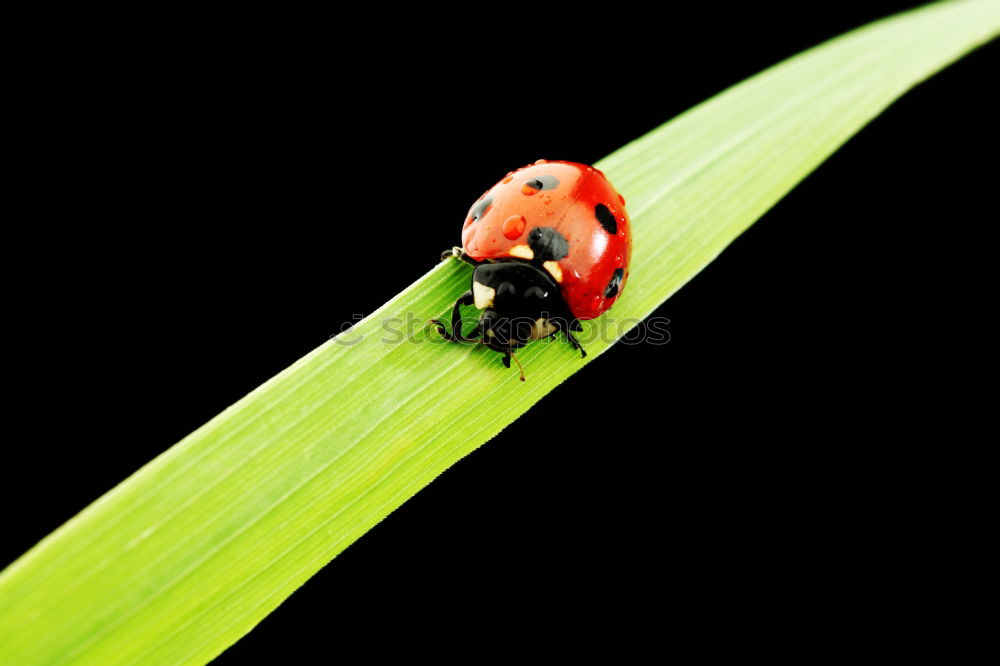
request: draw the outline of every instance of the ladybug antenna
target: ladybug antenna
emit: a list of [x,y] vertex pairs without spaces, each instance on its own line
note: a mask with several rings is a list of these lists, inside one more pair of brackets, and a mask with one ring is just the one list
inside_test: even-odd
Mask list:
[[513,352],[509,352],[510,356],[517,365],[519,369],[520,377],[520,381],[525,382],[525,376],[522,364],[519,361],[516,356]]

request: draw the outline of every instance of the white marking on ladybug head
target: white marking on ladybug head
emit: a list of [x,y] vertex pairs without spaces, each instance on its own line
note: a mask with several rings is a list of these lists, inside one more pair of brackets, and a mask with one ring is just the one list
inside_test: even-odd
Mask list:
[[528,245],[520,244],[512,247],[509,251],[511,256],[528,260],[532,260],[534,257],[534,252]]
[[473,281],[473,293],[475,306],[479,309],[484,309],[493,306],[493,302],[496,294],[495,289],[487,286],[477,281]]
[[553,334],[558,330],[548,319],[542,318],[537,318],[532,326],[530,336],[531,340],[537,340],[545,338]]
[[554,279],[558,283],[562,283],[563,277],[562,269],[556,261],[551,260],[543,262],[543,266]]

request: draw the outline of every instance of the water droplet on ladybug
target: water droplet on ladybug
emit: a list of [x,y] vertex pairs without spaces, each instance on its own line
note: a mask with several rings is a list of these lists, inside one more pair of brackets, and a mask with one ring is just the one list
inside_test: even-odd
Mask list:
[[521,189],[521,193],[526,196],[531,196],[535,194],[539,191],[540,187],[532,187],[529,183],[533,183],[535,181],[528,181],[530,182],[523,185]]
[[505,237],[510,240],[515,240],[521,236],[526,226],[526,220],[524,216],[518,215],[507,217],[502,226],[502,230]]
[[619,193],[618,196],[618,198],[620,202],[623,206],[626,204],[625,198]]
[[512,179],[513,172],[509,172],[502,180],[500,183],[505,184],[509,183]]
[[617,254],[615,260],[618,265],[621,265],[623,261],[623,257],[621,254]]
[[543,164],[547,163],[547,160],[543,159],[539,159],[535,161],[534,164]]

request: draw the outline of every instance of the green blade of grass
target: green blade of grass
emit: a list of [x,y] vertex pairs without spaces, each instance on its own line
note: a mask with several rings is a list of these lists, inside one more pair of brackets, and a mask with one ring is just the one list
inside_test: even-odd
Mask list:
[[[409,342],[386,341],[385,319],[440,315],[467,286],[469,267],[450,261],[440,264],[348,333],[310,353],[147,465],[71,520],[0,574],[0,663],[202,663],[240,638],[333,557],[454,462],[488,440],[566,378],[606,350],[614,341],[592,336],[603,320],[588,323],[582,336],[591,355],[583,362],[565,345],[531,344],[520,357],[532,372],[524,385],[486,349],[435,344],[417,333]],[[989,1],[934,5],[868,26],[808,51],[734,87],[607,157],[599,165],[627,198],[633,220],[634,248],[631,284],[613,311],[616,321],[638,320],[652,312],[854,133],[910,87],[998,33],[1000,3]]]

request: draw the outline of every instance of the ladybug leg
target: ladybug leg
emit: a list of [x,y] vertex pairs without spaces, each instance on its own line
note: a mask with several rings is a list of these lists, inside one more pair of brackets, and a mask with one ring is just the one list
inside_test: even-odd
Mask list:
[[452,329],[453,337],[457,338],[459,341],[470,342],[476,341],[480,332],[480,326],[477,324],[467,335],[463,335],[461,328],[462,324],[460,309],[461,305],[469,306],[474,304],[474,294],[470,289],[460,297],[456,302],[453,308],[452,317]]
[[453,257],[457,258],[471,265],[475,266],[480,263],[468,256],[461,247],[456,246],[442,252],[441,259],[443,261]]
[[587,356],[586,352],[580,343],[575,337],[571,331],[567,327],[562,329],[568,340],[572,344],[573,348],[581,352],[581,359]]
[[464,305],[468,306],[474,304],[474,297],[473,293],[470,289],[457,299],[453,307],[451,323],[453,332],[449,333],[443,323],[439,320],[431,318],[430,323],[436,327],[440,335],[447,340],[453,342],[464,342],[475,341],[479,331],[478,325],[470,331],[468,336],[463,335],[461,329],[462,322],[461,317],[460,306]]

